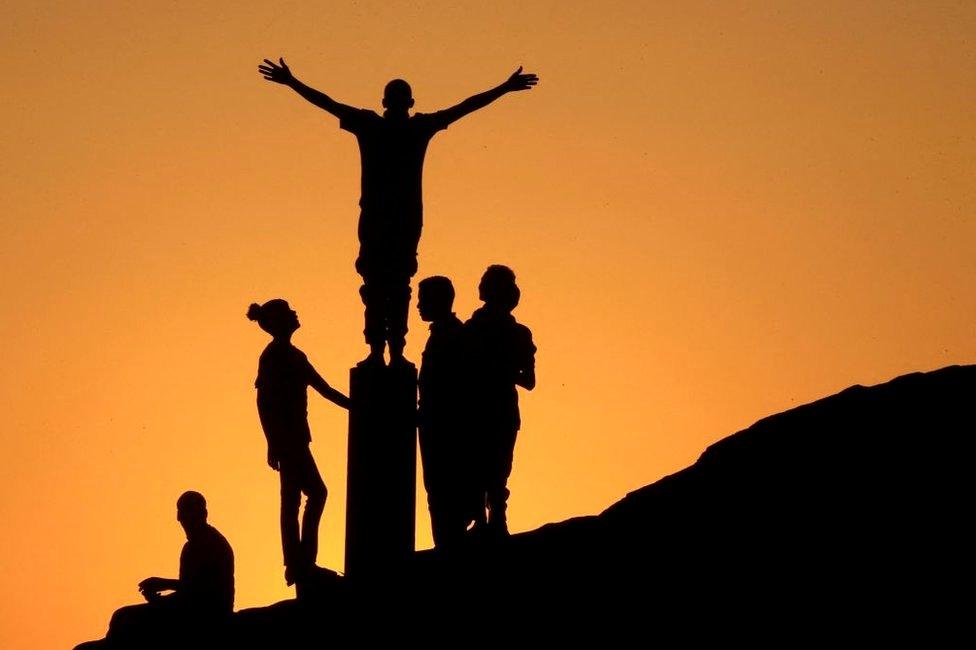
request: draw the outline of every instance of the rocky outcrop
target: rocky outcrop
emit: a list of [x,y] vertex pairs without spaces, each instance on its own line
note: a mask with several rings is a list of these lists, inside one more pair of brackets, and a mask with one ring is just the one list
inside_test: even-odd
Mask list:
[[874,387],[854,386],[838,394],[765,419],[710,446],[695,464],[630,494],[600,514],[549,525],[499,542],[475,541],[453,553],[419,552],[401,573],[358,584],[336,578],[306,590],[301,600],[241,611],[223,638],[228,647],[295,647],[313,642],[414,641],[431,645],[492,645],[511,641],[619,644],[680,634],[683,639],[777,636],[777,641],[793,644],[810,638],[876,641],[922,630],[927,644],[969,619],[955,596],[971,546],[972,472],[968,466],[969,439],[976,430],[976,366],[955,366],[932,372],[911,374]]

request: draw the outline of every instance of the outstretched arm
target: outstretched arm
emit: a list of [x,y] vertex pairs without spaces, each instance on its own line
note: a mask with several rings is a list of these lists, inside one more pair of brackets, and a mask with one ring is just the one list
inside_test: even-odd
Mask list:
[[356,110],[355,108],[339,103],[324,93],[306,85],[294,77],[290,69],[280,57],[278,65],[267,59],[257,68],[264,79],[290,87],[301,96],[314,105],[325,110],[341,120],[348,113]]
[[507,93],[518,91],[529,90],[538,83],[538,76],[531,73],[522,73],[521,65],[506,81],[492,89],[473,96],[452,107],[441,112],[447,119],[447,123],[453,122],[476,110],[481,109]]
[[349,398],[329,385],[314,368],[311,368],[311,375],[309,379],[309,385],[311,386],[325,398],[331,401],[342,408],[348,409],[350,405]]

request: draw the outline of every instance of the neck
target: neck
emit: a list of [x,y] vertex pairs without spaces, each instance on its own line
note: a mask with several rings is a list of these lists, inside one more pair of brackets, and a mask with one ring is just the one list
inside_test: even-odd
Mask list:
[[185,529],[186,536],[188,541],[193,539],[207,526],[206,522],[201,523]]
[[293,332],[288,333],[279,335],[273,337],[273,342],[280,344],[290,344]]

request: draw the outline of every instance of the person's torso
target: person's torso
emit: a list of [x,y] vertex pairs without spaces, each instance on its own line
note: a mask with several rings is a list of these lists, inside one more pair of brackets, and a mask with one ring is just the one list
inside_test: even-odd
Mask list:
[[216,613],[228,613],[233,610],[234,594],[234,560],[232,548],[220,532],[208,524],[206,528],[185,543],[180,558],[180,592],[194,607]]
[[425,115],[417,114],[405,120],[391,120],[374,114],[356,134],[360,148],[362,172],[360,204],[364,211],[381,215],[391,212],[407,218],[413,215],[418,219],[422,213],[422,186],[423,164],[428,144],[434,133],[428,123]]
[[422,362],[418,380],[420,411],[426,419],[435,418],[440,414],[448,417],[461,406],[460,402],[465,382],[464,371],[463,324],[453,313],[450,318],[436,324],[432,328],[422,356]]
[[515,381],[519,371],[532,362],[533,347],[531,343],[531,335],[526,327],[516,322],[510,314],[493,314],[481,307],[464,325],[467,356],[469,360],[473,398],[478,407],[480,417],[499,418],[514,417],[517,427],[518,419],[518,396]]
[[271,342],[261,355],[256,385],[259,400],[267,410],[265,414],[274,424],[275,431],[269,433],[280,438],[288,436],[289,440],[280,439],[275,442],[282,443],[304,443],[310,440],[307,419],[307,388],[309,384],[309,363],[305,354],[289,343]]

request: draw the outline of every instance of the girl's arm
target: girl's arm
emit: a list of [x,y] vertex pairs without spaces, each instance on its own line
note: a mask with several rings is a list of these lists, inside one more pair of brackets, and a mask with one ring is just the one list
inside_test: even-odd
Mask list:
[[349,398],[329,385],[313,367],[309,366],[310,375],[309,380],[309,385],[322,395],[325,398],[339,406],[346,409],[350,408],[350,402]]

